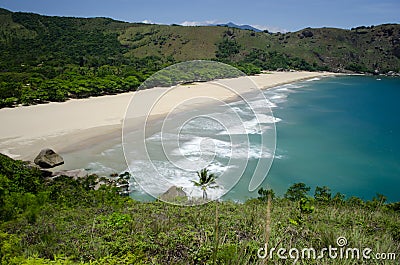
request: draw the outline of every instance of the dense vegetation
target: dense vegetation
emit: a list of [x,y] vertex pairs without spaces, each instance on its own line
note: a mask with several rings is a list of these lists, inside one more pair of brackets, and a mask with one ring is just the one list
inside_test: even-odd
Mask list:
[[[257,257],[258,250],[264,246],[266,225],[269,219],[271,231],[268,243],[269,247],[301,248],[312,247],[319,250],[330,245],[335,247],[338,236],[346,237],[349,247],[370,248],[375,252],[399,254],[400,248],[400,203],[386,204],[384,195],[379,195],[371,201],[366,202],[353,197],[346,200],[342,194],[332,195],[328,187],[316,187],[314,197],[308,196],[310,189],[302,182],[291,186],[283,198],[277,198],[272,190],[260,189],[260,197],[241,204],[229,202],[216,202],[194,207],[182,207],[169,205],[158,201],[145,203],[119,196],[114,188],[107,186],[95,191],[90,187],[91,178],[77,180],[61,177],[51,181],[44,179],[40,171],[0,154],[0,264],[261,264],[265,261]],[[332,260],[327,257],[320,260],[305,259],[304,264],[356,264],[356,259]],[[273,197],[270,218],[267,213],[267,195]],[[271,262],[275,264],[288,264],[275,254]],[[386,261],[371,261],[367,264],[394,264],[393,260]]]
[[[384,73],[391,71],[400,72],[400,25],[384,25],[366,28],[362,27],[351,30],[329,29],[308,29],[294,33],[274,34],[223,27],[191,27],[137,24],[121,22],[106,18],[79,18],[51,17],[28,13],[14,13],[0,8],[0,107],[10,107],[22,104],[26,105],[77,98],[117,93],[136,90],[140,84],[155,72],[177,62],[198,59],[216,60],[233,65],[247,74],[256,74],[263,70],[289,69],[370,72],[377,70]],[[215,73],[200,73],[202,81],[222,75]],[[165,85],[181,81],[180,76],[167,79]]]

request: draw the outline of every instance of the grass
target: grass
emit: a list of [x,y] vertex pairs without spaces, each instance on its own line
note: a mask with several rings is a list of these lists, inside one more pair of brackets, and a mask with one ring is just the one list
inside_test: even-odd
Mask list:
[[[226,201],[188,207],[176,206],[157,201],[153,202],[140,202],[118,195],[118,188],[106,185],[97,190],[92,190],[97,176],[74,180],[68,177],[60,177],[51,181],[46,180],[37,169],[29,167],[23,162],[0,155],[0,264],[224,264],[291,264],[294,259],[285,260],[278,256],[277,249],[310,248],[320,251],[325,248],[338,246],[336,242],[339,237],[346,237],[349,248],[371,248],[374,253],[392,253],[400,255],[400,203],[385,204],[386,197],[379,194],[370,201],[365,202],[355,197],[345,201],[341,195],[332,197],[328,187],[319,188],[314,199],[305,195],[309,189],[305,184],[297,183],[290,187],[283,198],[275,198],[272,190],[259,189],[260,198],[238,203]],[[305,264],[354,264],[365,262],[352,259],[331,259],[327,256],[319,260],[305,259],[298,262]],[[266,244],[268,252],[273,251],[268,260],[259,258]],[[393,264],[393,260],[386,261],[368,260],[368,264]]]
[[[62,256],[69,258],[69,262],[76,263],[98,262],[106,258],[113,260],[132,258],[135,264],[263,264],[264,260],[257,257],[257,250],[265,246],[265,231],[268,220],[266,216],[267,203],[256,199],[250,200],[243,204],[228,202],[215,202],[200,206],[190,207],[173,206],[161,202],[143,203],[128,199],[122,199],[112,206],[106,204],[94,207],[61,207],[51,204],[42,209],[34,225],[28,223],[24,218],[3,224],[2,230],[10,234],[16,234],[20,238],[21,256],[24,261],[37,259],[42,262]],[[278,198],[271,203],[269,248],[297,248],[312,247],[319,250],[330,245],[336,247],[336,238],[343,236],[347,238],[349,247],[370,248],[375,252],[400,254],[400,242],[395,230],[399,228],[400,218],[398,213],[380,208],[372,211],[364,206],[355,207],[350,205],[322,204],[315,203],[315,211],[310,214],[301,214],[298,209],[298,203]],[[354,264],[355,260],[332,260],[325,258],[317,261],[304,259],[304,264]],[[279,259],[275,252],[268,264],[287,264],[286,260]],[[300,217],[301,222],[294,224],[289,221]],[[385,263],[378,262],[369,264],[392,264],[393,261]]]

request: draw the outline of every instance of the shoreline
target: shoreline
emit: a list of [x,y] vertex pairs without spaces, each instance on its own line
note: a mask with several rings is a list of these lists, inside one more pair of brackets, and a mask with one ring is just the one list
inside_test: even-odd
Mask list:
[[[195,83],[187,85],[179,85],[170,90],[170,88],[155,88],[133,92],[82,99],[72,99],[64,102],[0,109],[0,123],[5,125],[0,131],[0,152],[16,159],[32,161],[42,148],[51,148],[60,154],[79,151],[97,143],[111,140],[121,135],[123,121],[128,105],[137,93],[142,93],[140,103],[145,106],[153,105],[160,93],[169,93],[156,104],[150,115],[151,119],[156,119],[167,114],[172,110],[177,110],[177,106],[184,106],[177,111],[182,111],[187,108],[202,107],[216,100],[227,102],[237,99],[241,94],[254,91],[247,87],[240,89],[239,94],[233,93],[225,88],[221,89],[214,84],[220,81],[229,81],[240,82],[239,78],[228,80],[218,80],[202,83]],[[267,89],[282,85],[318,78],[338,75],[337,73],[325,72],[300,72],[269,72],[249,77],[258,89]],[[187,100],[197,98],[202,98],[193,104],[181,104]],[[134,117],[142,117],[148,115],[139,111]]]

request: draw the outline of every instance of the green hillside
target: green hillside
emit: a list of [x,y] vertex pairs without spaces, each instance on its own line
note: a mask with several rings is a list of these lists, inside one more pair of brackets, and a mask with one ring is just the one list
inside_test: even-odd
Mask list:
[[[347,199],[341,194],[332,195],[328,187],[317,187],[313,197],[306,193],[311,189],[302,183],[291,186],[283,198],[275,198],[271,190],[260,189],[258,199],[249,200],[242,204],[225,201],[190,207],[174,206],[159,201],[151,202],[140,202],[118,195],[115,187],[103,186],[97,190],[92,189],[96,185],[95,176],[74,180],[68,177],[61,177],[51,180],[43,177],[39,170],[30,167],[22,161],[15,161],[0,153],[0,264],[211,264],[266,264],[263,259],[257,257],[258,250],[266,244],[266,226],[270,227],[268,247],[276,249],[267,264],[295,264],[295,253],[288,260],[280,258],[277,254],[278,248],[295,249],[314,248],[318,256],[329,246],[338,250],[329,256],[327,252],[320,259],[300,255],[297,264],[398,264],[400,245],[400,203],[387,204],[385,196],[378,194],[371,202],[352,197]],[[346,258],[329,258],[340,251],[336,242],[339,237],[345,237],[348,243],[343,250],[371,248],[369,261],[360,253],[359,257],[351,255]],[[272,194],[272,206],[268,215],[266,194]],[[383,253],[388,260],[374,260],[374,254]]]
[[257,32],[232,28],[212,26],[185,27],[176,25],[152,25],[117,21],[107,18],[88,18],[52,17],[29,13],[11,12],[0,8],[0,107],[14,106],[20,104],[33,104],[51,101],[62,101],[69,98],[102,95],[134,90],[149,76],[156,71],[177,62],[198,59],[212,59],[231,64],[248,74],[258,73],[262,70],[272,70],[281,69],[345,71],[386,73],[390,71],[400,72],[400,25],[394,24],[371,27],[361,27],[350,30],[327,28],[309,29],[283,34],[279,33]]
[[128,48],[128,52],[124,56],[131,57],[143,57],[150,56],[171,57],[178,61],[184,61],[198,59],[215,59],[216,47],[215,43],[219,42],[226,29],[219,27],[189,27],[177,26],[155,25],[138,25],[124,29],[118,39],[121,44]]
[[[309,64],[320,67],[325,67],[332,71],[355,70],[353,66],[358,65],[361,71],[371,72],[376,69],[384,73],[391,70],[399,72],[400,62],[400,25],[382,25],[374,27],[346,30],[330,28],[312,29],[307,29],[292,33],[280,34],[259,33],[243,30],[219,27],[194,27],[147,25],[143,25],[139,27],[131,27],[127,29],[119,36],[119,40],[131,50],[126,55],[141,57],[151,55],[166,57],[171,56],[176,60],[180,61],[196,59],[215,59],[219,41],[230,40],[240,45],[240,51],[233,61],[247,60],[250,53],[256,49],[268,54],[278,52],[290,58],[304,59]],[[265,58],[256,58],[262,60],[271,59],[271,54]]]

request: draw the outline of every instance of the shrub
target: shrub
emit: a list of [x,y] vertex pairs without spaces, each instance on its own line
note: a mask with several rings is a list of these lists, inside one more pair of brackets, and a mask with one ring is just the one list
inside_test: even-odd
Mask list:
[[314,197],[317,201],[326,203],[330,201],[331,199],[331,195],[330,188],[329,188],[326,186],[321,187],[317,186],[315,189],[315,192]]

